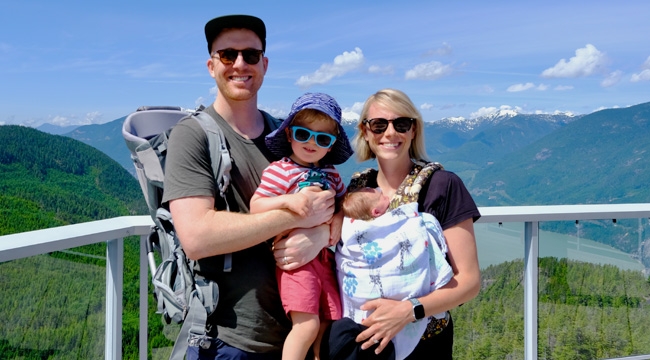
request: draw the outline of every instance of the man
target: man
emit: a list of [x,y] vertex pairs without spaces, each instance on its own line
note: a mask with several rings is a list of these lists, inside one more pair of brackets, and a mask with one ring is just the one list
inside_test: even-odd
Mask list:
[[[215,80],[218,90],[215,102],[205,109],[223,129],[233,162],[231,186],[227,196],[230,212],[216,195],[205,133],[196,121],[185,121],[176,126],[170,137],[166,168],[164,202],[168,202],[178,236],[188,257],[198,260],[196,266],[197,274],[217,282],[220,290],[218,308],[208,317],[207,334],[215,338],[208,349],[189,347],[187,359],[280,359],[283,341],[291,326],[281,306],[275,278],[275,264],[284,269],[297,268],[313,258],[327,244],[329,236],[328,225],[322,225],[332,217],[334,205],[333,192],[312,188],[303,193],[311,204],[311,213],[302,217],[288,210],[274,210],[257,214],[248,214],[249,201],[259,184],[262,171],[271,162],[278,159],[266,148],[264,137],[271,132],[274,119],[269,115],[257,109],[257,95],[268,67],[268,59],[263,55],[266,48],[266,27],[260,18],[244,15],[230,15],[213,19],[206,24],[205,33],[210,57],[207,61],[208,72]],[[267,239],[295,227],[304,228],[275,246],[275,255]],[[232,253],[232,271],[224,271],[224,254]]]

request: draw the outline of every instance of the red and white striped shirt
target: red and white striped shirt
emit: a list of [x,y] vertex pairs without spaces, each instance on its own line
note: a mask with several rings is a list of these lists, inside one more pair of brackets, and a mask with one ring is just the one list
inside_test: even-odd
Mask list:
[[324,175],[328,187],[334,189],[336,193],[336,198],[342,196],[345,192],[345,186],[337,170],[331,165],[327,165],[323,167],[309,167],[298,164],[288,157],[285,157],[280,160],[273,162],[263,171],[260,184],[255,193],[263,197],[272,197],[287,194],[297,193],[300,189],[299,183],[314,180],[311,176],[316,175]]

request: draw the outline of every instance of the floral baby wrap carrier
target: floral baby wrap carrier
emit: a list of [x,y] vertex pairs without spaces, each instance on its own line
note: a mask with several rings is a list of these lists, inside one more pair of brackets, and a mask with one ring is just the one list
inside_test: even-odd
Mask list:
[[[413,169],[396,192],[386,213],[370,221],[357,220],[345,218],[342,229],[342,238],[336,249],[337,272],[343,307],[343,315],[352,319],[359,323],[368,316],[370,312],[360,310],[360,306],[370,299],[385,298],[400,300],[423,296],[446,284],[454,274],[445,257],[447,247],[439,222],[430,214],[418,212],[417,197],[423,183],[433,171],[442,167],[438,164],[416,164]],[[432,318],[408,324],[393,340],[397,359],[403,359],[411,353],[429,326],[443,329],[448,319],[447,313],[443,312]],[[349,189],[366,187],[366,180],[358,173],[353,176]]]

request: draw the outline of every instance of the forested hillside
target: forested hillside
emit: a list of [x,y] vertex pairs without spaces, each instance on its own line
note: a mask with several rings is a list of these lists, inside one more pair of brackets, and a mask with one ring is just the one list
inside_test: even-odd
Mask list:
[[0,126],[0,198],[3,214],[0,218],[0,235],[16,232],[133,214],[148,214],[137,181],[113,160],[103,153],[78,141],[65,137],[46,134],[31,128],[19,126]]
[[[127,215],[148,213],[137,180],[108,156],[92,147],[67,137],[51,135],[31,128],[18,126],[0,126],[0,228],[0,235]],[[95,359],[103,357],[106,246],[102,243],[0,264],[0,319],[0,359],[6,359]],[[138,311],[139,297],[138,289],[139,245],[138,238],[125,239],[124,308],[124,336],[125,359],[133,358],[137,351]],[[158,343],[170,343],[162,335],[159,317],[151,312],[152,339]]]
[[[650,281],[638,272],[624,271],[610,265],[596,265],[553,258],[543,258],[539,260],[538,351],[539,359],[568,360],[583,360],[614,358],[650,353]],[[454,357],[460,359],[523,359],[524,309],[523,262],[519,260],[488,267],[482,271],[482,289],[477,298],[452,311],[455,326]]]
[[68,132],[63,133],[63,135],[75,139],[92,146],[103,152],[116,161],[132,174],[136,174],[130,157],[130,153],[126,146],[121,132],[123,123],[127,116],[125,116],[104,124],[96,124],[80,126]]
[[476,201],[485,206],[514,205],[586,204],[599,203],[604,204],[643,203],[650,202],[650,159],[647,155],[650,149],[650,102],[626,108],[602,110],[585,116],[557,130],[516,152],[511,153],[478,173],[467,183]]

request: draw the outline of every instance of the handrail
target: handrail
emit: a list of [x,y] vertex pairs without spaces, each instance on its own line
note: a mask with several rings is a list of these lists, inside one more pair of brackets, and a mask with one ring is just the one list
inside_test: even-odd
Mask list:
[[[114,218],[8,235],[0,236],[0,262],[23,258],[100,242],[107,242],[107,270],[106,359],[121,359],[121,311],[123,252],[122,238],[135,235],[143,237],[150,232],[153,222],[149,216],[124,216]],[[650,218],[650,202],[639,204],[613,204],[486,207],[479,207],[481,217],[478,223],[524,222],[524,228],[524,289],[525,359],[537,359],[537,251],[539,239],[539,223],[545,221],[588,220],[638,218]],[[146,337],[147,325],[146,319],[147,307],[146,299],[148,280],[147,263],[143,245],[141,243],[140,266],[140,296],[146,298],[140,302],[140,359],[147,359]],[[628,360],[649,358],[648,354],[621,358]]]
[[149,233],[153,222],[150,216],[123,216],[113,218],[32,231],[0,236],[0,262],[8,261],[77,247],[135,235],[144,235]]
[[633,204],[601,204],[579,205],[553,205],[531,206],[509,206],[487,207],[480,207],[481,218],[476,222],[483,223],[514,222],[528,222],[535,221],[539,222],[550,221],[583,220],[619,219],[630,218],[646,218],[650,217],[650,203],[637,203]]

